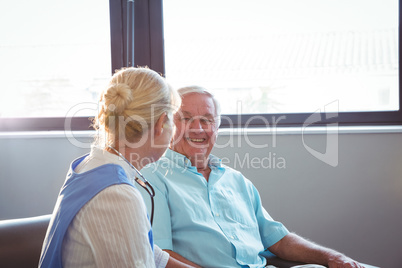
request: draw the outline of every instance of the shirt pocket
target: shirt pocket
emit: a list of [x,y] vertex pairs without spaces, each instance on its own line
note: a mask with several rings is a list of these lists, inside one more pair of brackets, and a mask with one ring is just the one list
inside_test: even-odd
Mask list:
[[220,207],[223,215],[228,221],[233,222],[239,223],[250,227],[255,224],[255,216],[253,207],[250,200],[246,196],[232,190],[225,190],[219,190],[219,196],[217,199],[218,203],[217,206]]

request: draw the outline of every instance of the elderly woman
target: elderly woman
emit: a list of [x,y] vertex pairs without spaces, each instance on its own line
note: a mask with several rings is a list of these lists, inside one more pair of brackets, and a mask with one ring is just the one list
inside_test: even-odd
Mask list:
[[144,183],[144,179],[138,171],[145,165],[159,159],[165,151],[171,139],[173,130],[172,115],[180,105],[180,99],[177,94],[159,74],[147,68],[124,68],[114,74],[108,86],[101,94],[99,114],[95,120],[95,128],[99,131],[90,153],[73,161],[68,172],[66,180],[60,192],[43,245],[39,267],[46,267],[185,267],[186,265],[177,261],[154,245],[151,226],[144,202],[135,184],[135,179],[142,187],[146,187],[152,197],[154,191],[149,185]]

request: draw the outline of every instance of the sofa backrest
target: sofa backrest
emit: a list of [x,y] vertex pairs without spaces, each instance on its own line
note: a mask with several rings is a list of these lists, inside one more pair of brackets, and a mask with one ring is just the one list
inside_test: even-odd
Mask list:
[[26,268],[33,267],[38,267],[39,260],[42,246],[44,240],[51,216],[52,215],[44,215],[42,216],[18,219],[6,220],[0,221],[0,267],[15,267],[17,268],[22,267]]

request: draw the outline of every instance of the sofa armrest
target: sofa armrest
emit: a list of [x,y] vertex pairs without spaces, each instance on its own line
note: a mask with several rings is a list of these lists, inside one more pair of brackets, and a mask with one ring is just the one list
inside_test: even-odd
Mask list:
[[[279,268],[287,268],[294,267],[300,265],[306,265],[306,263],[289,261],[288,260],[284,260],[278,257],[274,256],[265,256],[267,260],[267,265],[272,265]],[[364,267],[369,268],[379,268],[379,267],[361,263]],[[321,267],[325,267],[327,266],[323,266]]]

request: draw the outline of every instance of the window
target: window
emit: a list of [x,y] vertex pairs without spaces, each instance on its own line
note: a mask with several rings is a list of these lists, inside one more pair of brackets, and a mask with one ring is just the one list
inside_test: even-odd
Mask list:
[[223,113],[231,116],[226,116],[227,124],[233,125],[233,121],[243,126],[248,120],[252,125],[263,125],[274,121],[280,124],[300,124],[319,109],[333,113],[332,120],[339,121],[344,124],[367,124],[390,123],[395,119],[398,123],[402,122],[400,110],[398,17],[399,13],[398,0],[371,1],[359,0],[332,1],[328,0],[251,0],[246,2],[238,0],[193,0],[187,1],[170,0],[164,1],[165,61],[166,78],[176,87],[198,84],[211,89],[221,101]]
[[320,117],[314,124],[338,123],[342,125],[359,125],[402,124],[399,58],[399,22],[400,4],[398,0],[252,0],[248,1],[232,0],[147,0],[135,1],[119,0],[55,1],[49,0],[9,2],[0,4],[0,32],[3,37],[0,41],[0,76],[2,83],[0,90],[0,131],[37,130],[63,130],[65,119],[72,116],[73,130],[88,130],[91,122],[87,119],[96,112],[97,95],[113,71],[124,66],[147,66],[165,75],[174,87],[196,84],[211,89],[221,101],[224,114],[221,127],[240,127],[276,125],[300,126],[313,115]]
[[[90,105],[81,105],[81,109],[75,109],[76,105],[96,103],[99,91],[105,84],[111,74],[111,63],[109,5],[109,0],[76,0],[64,1],[44,0],[32,1],[24,0],[22,1],[1,1],[0,6],[0,57],[0,79],[1,83],[0,94],[0,130],[39,129],[51,129],[60,123],[59,128],[63,128],[63,120],[55,120],[69,116],[93,116],[97,110]],[[88,118],[84,120],[87,130],[89,123]]]

